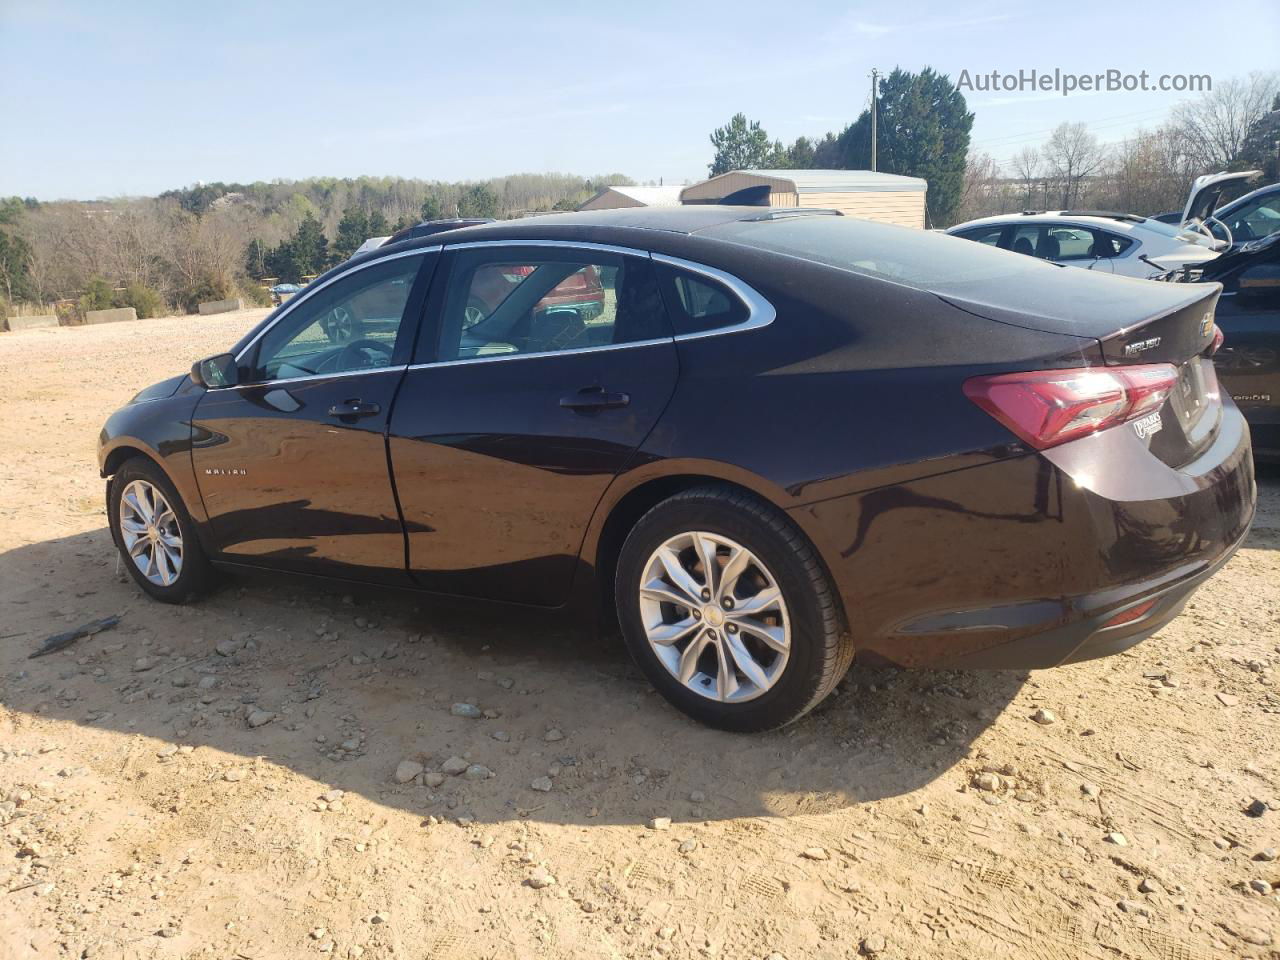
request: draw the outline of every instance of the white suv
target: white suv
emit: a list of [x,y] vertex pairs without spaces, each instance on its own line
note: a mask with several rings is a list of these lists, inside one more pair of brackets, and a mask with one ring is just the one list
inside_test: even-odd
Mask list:
[[1215,258],[1224,244],[1194,230],[1173,226],[1136,215],[1098,211],[1028,211],[1023,213],[984,218],[956,225],[945,231],[951,235],[1074,267],[1145,279],[1154,277],[1186,265],[1196,265]]

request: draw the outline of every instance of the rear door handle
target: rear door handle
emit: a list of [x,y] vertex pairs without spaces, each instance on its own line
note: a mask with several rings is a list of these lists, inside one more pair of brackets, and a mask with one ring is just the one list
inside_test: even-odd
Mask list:
[[329,416],[340,418],[359,418],[371,416],[380,413],[380,406],[376,403],[362,401],[358,399],[354,399],[335,404],[328,409]]
[[628,394],[620,392],[608,392],[599,387],[588,387],[560,399],[560,407],[580,412],[586,413],[598,410],[624,407],[629,404],[630,398]]

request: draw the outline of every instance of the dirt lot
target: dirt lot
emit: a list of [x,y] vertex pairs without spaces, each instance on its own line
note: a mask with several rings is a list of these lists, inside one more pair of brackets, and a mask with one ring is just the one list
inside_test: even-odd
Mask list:
[[[262,313],[0,334],[0,957],[205,958],[730,957],[1151,958],[1280,957],[1280,779],[1280,480],[1263,477],[1259,520],[1249,544],[1162,635],[1122,657],[1035,674],[853,672],[823,709],[780,734],[739,738],[695,727],[651,692],[620,646],[510,614],[464,613],[408,598],[236,581],[193,608],[150,603],[116,568],[92,448],[102,419],[137,389],[229,344]],[[26,657],[46,635],[117,612],[121,625],[40,660]],[[482,719],[454,716],[455,703],[477,705]],[[441,773],[458,757],[465,774]]]

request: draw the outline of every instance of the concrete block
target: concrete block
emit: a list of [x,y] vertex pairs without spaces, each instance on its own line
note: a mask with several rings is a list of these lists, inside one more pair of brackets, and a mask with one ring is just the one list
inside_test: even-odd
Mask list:
[[207,302],[198,304],[198,311],[200,315],[206,315],[236,311],[244,309],[244,301],[238,298]]
[[57,315],[33,315],[20,317],[10,317],[4,321],[6,330],[12,331],[59,326]]
[[85,317],[86,324],[99,324],[137,320],[136,310],[132,307],[126,307],[103,310],[87,311]]

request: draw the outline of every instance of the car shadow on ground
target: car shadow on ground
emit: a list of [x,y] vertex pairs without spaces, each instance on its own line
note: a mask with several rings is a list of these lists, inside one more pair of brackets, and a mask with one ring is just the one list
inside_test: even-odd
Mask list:
[[[807,717],[780,732],[735,736],[702,727],[677,712],[652,690],[617,638],[593,636],[556,618],[497,608],[462,607],[419,596],[270,580],[235,578],[198,604],[179,608],[153,602],[117,570],[109,534],[102,529],[15,548],[0,556],[0,704],[10,712],[77,727],[94,751],[160,756],[169,743],[195,747],[165,760],[199,765],[199,777],[210,782],[237,768],[250,780],[270,766],[314,779],[318,794],[333,787],[420,815],[493,822],[518,818],[583,825],[643,823],[656,816],[702,821],[761,815],[820,813],[909,793],[966,760],[977,737],[1010,705],[1027,676],[1019,673],[904,672],[855,666],[832,698]],[[27,659],[47,636],[109,614],[122,614],[120,625],[43,658]],[[425,781],[453,756],[491,770],[447,777],[439,786]],[[419,781],[395,783],[396,767],[405,759],[424,765]],[[454,703],[470,703],[492,715],[475,720],[453,715]],[[79,734],[63,730],[57,734],[64,744]]]

